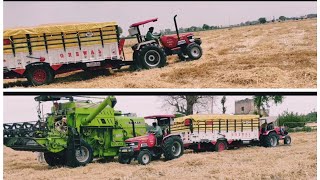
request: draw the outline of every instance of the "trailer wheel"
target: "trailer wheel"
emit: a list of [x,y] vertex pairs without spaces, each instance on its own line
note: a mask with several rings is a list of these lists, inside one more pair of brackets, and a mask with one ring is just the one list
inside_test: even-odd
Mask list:
[[290,145],[291,143],[291,137],[287,135],[284,139],[284,144]]
[[225,141],[220,141],[222,140],[218,141],[215,145],[215,151],[219,152],[223,151],[227,149],[227,145]]
[[176,136],[171,136],[173,137],[168,137],[165,141],[163,147],[164,152],[164,156],[166,160],[171,160],[179,157],[183,155],[184,151],[182,139]]
[[150,163],[151,161],[151,157],[152,159],[150,152],[147,150],[142,150],[138,155],[137,159],[139,164],[145,165]]
[[65,161],[64,157],[57,153],[47,152],[44,153],[44,158],[48,165],[51,166],[61,166],[65,165]]
[[186,52],[189,58],[189,59],[193,60],[197,60],[201,58],[202,54],[202,49],[200,45],[199,47],[199,45],[195,43],[192,43],[188,45],[186,49]]
[[165,66],[166,62],[166,57],[165,53],[163,49],[157,45],[153,44],[149,44],[151,45],[146,45],[141,48],[138,53],[138,56],[137,54],[140,63],[138,64],[141,64],[142,68],[146,69],[159,68]]
[[26,76],[29,82],[30,83],[35,86],[43,85],[44,84],[48,84],[52,82],[54,78],[54,73],[52,69],[49,66],[45,65],[37,65],[35,66],[31,66],[31,67],[27,69]]
[[68,160],[67,165],[71,167],[85,166],[87,164],[93,161],[93,151],[90,145],[84,141],[82,139],[80,148],[76,149],[73,148],[73,147],[67,151],[66,156]]
[[279,143],[279,139],[277,134],[273,132],[270,133],[266,136],[262,136],[261,140],[262,146],[267,147],[274,147],[278,145]]
[[120,153],[119,152],[118,158],[118,162],[122,164],[130,164],[131,160],[132,159],[128,156],[124,155]]

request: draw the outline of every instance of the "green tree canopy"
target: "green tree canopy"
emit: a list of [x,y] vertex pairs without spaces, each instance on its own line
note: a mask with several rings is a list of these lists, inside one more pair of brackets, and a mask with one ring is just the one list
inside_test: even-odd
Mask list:
[[264,17],[262,17],[257,20],[261,23],[259,24],[263,24],[267,22],[266,18]]

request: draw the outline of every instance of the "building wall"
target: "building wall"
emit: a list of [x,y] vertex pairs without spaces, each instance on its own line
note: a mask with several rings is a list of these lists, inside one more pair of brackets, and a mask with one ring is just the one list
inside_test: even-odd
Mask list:
[[247,99],[236,101],[235,104],[235,114],[254,114],[254,103],[253,99],[251,99],[245,98]]
[[[257,113],[257,109],[255,108],[253,99],[251,99],[245,98],[247,99],[236,101],[235,104],[235,115],[248,114],[255,114],[256,111]],[[269,109],[266,109],[264,113],[263,111],[263,116],[268,116],[269,114]]]

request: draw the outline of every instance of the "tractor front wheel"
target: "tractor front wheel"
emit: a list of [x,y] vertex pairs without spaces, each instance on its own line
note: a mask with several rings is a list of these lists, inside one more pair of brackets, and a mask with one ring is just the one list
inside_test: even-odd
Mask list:
[[44,65],[37,65],[35,66],[31,66],[31,67],[27,69],[26,76],[29,82],[30,83],[35,86],[37,86],[51,83],[53,81],[54,77],[54,73],[50,66]]
[[176,136],[171,136],[173,137],[169,137],[166,139],[165,140],[163,147],[164,152],[164,156],[166,160],[171,160],[179,157],[183,155],[184,151],[182,139]]
[[150,152],[147,150],[142,150],[138,155],[137,159],[139,164],[145,165],[150,163],[151,161],[151,157],[152,159]]
[[128,156],[124,155],[120,153],[119,152],[118,158],[118,162],[122,164],[130,164],[131,160],[132,159]]
[[201,58],[202,54],[202,50],[201,46],[197,45],[199,44],[193,43],[191,44],[189,44],[186,49],[186,52],[189,58],[189,59],[193,60],[197,60]]
[[284,144],[288,144],[287,145],[291,144],[291,137],[287,135],[284,139]]
[[139,64],[145,69],[160,68],[166,65],[166,56],[164,51],[162,48],[155,44],[150,44],[142,47],[139,51],[137,56],[138,56],[139,61],[138,65]]

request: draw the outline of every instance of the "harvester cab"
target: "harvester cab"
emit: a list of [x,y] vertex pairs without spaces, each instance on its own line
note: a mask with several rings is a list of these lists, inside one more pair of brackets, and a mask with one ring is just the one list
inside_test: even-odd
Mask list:
[[200,38],[194,38],[194,33],[188,33],[180,34],[178,28],[176,19],[177,15],[174,15],[174,21],[176,34],[170,35],[162,35],[160,38],[160,42],[157,40],[150,40],[146,41],[143,35],[141,35],[140,26],[148,23],[155,22],[159,19],[155,18],[135,23],[131,25],[129,31],[129,35],[136,36],[138,42],[132,46],[133,52],[134,50],[133,56],[134,64],[135,68],[142,69],[147,69],[159,67],[162,67],[166,64],[167,56],[171,55],[178,54],[180,60],[187,60],[185,59],[196,60],[202,57],[202,49],[200,46],[202,42]]
[[154,116],[148,116],[144,118],[147,120],[155,120],[160,127],[164,133],[163,135],[162,142],[156,143],[157,139],[154,133],[148,133],[147,135],[135,137],[136,138],[130,138],[125,141],[127,145],[126,147],[121,147],[119,150],[119,155],[118,159],[120,163],[125,164],[130,164],[132,159],[137,160],[139,164],[145,165],[151,162],[151,160],[156,160],[160,159],[163,153],[165,160],[171,160],[179,157],[183,155],[184,148],[183,147],[183,143],[180,135],[176,134],[171,134],[171,126],[174,120],[175,115],[156,115]]
[[73,99],[73,97],[47,96],[39,96],[34,99],[40,103],[45,102],[52,101],[53,105],[50,112],[45,117],[41,114],[38,116],[44,117],[35,122],[8,123],[4,125],[4,145],[16,150],[44,152],[44,157],[47,163],[51,166],[68,166],[73,167],[85,165],[89,163],[95,158],[102,162],[106,162],[118,155],[119,148],[125,145],[125,140],[136,136],[140,136],[146,133],[146,128],[144,118],[123,115],[120,111],[113,110],[117,102],[115,97],[111,96],[107,97],[101,103],[96,103],[89,100]]
[[260,142],[262,146],[267,147],[274,147],[278,145],[279,145],[279,140],[283,140],[284,142],[284,144],[291,144],[291,138],[288,134],[285,127],[281,126],[275,126],[275,123],[277,119],[274,117],[264,117],[260,118],[260,126],[261,124],[260,131]]

